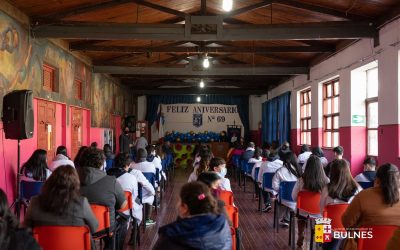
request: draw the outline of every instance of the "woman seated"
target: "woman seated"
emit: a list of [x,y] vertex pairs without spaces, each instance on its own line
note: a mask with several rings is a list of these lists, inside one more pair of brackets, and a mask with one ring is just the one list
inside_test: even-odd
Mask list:
[[[281,159],[283,163],[283,167],[279,168],[276,172],[272,180],[272,186],[275,191],[279,192],[281,182],[290,182],[288,181],[294,182],[298,180],[301,176],[301,167],[297,164],[297,160],[295,154],[291,151],[286,153],[280,154],[282,155]],[[290,209],[294,211],[296,208],[296,202],[288,202],[290,201],[284,203],[284,211],[281,217],[280,226],[285,227],[289,227],[289,221]]]
[[26,227],[33,228],[34,226],[53,225],[76,226],[83,226],[87,225],[92,233],[96,231],[98,226],[98,223],[96,218],[92,211],[87,199],[80,195],[80,184],[78,175],[75,169],[71,166],[67,165],[63,165],[55,169],[55,170],[50,177],[45,183],[39,196],[32,198],[26,214],[24,223]]
[[5,250],[40,250],[40,247],[32,236],[24,229],[20,228],[18,220],[14,217],[13,213],[9,210],[9,206],[6,195],[2,189],[0,189],[0,249]]
[[[400,175],[397,166],[388,163],[379,167],[376,174],[376,177],[373,188],[369,188],[362,191],[353,199],[348,208],[342,217],[342,222],[345,228],[357,228],[370,225],[391,225],[400,226],[400,204],[399,187],[400,189],[399,179]],[[353,239],[345,239],[345,249],[357,249],[357,242]]]
[[260,167],[262,163],[263,158],[262,157],[262,152],[261,148],[257,147],[255,150],[253,157],[249,159],[248,163],[254,163],[254,168],[253,166],[251,176],[254,181],[255,179],[255,169]]
[[[304,172],[301,177],[296,183],[292,193],[292,197],[294,201],[297,201],[298,192],[302,191],[319,192],[321,193],[324,187],[329,183],[329,179],[326,177],[321,161],[319,157],[312,154],[307,161]],[[298,219],[298,237],[297,246],[302,247],[304,239],[304,233],[307,222],[306,219],[309,216],[316,217],[320,217],[320,214],[312,215],[302,211],[301,210]]]
[[[350,203],[353,199],[362,189],[355,181],[351,175],[349,163],[345,160],[341,159],[342,160],[337,159],[332,162],[330,172],[330,182],[323,189],[321,195],[320,205],[321,215],[323,212],[325,207],[330,204],[337,204]],[[323,244],[323,249],[336,249],[340,241],[333,239],[332,242]]]
[[[319,147],[317,146],[312,149],[312,154],[310,155],[313,155],[319,158],[321,163],[324,169],[329,163],[328,160],[325,158],[323,150]],[[302,164],[302,168],[303,172],[304,172],[306,164],[307,164],[308,158],[306,161],[305,159],[303,166]]]
[[159,237],[153,249],[155,250],[197,249],[220,250],[232,250],[231,232],[225,216],[218,213],[217,202],[210,192],[209,188],[204,184],[198,181],[185,184],[182,188],[180,193],[179,216],[178,220],[159,229]]
[[36,149],[26,163],[24,163],[21,169],[21,180],[24,181],[38,181],[43,182],[51,175],[51,171],[49,169],[47,165],[47,153],[45,150],[41,149]]
[[198,165],[194,167],[194,169],[193,171],[190,175],[188,179],[188,182],[196,181],[200,173],[209,171],[209,164],[211,159],[211,155],[209,154],[205,154],[201,159]]

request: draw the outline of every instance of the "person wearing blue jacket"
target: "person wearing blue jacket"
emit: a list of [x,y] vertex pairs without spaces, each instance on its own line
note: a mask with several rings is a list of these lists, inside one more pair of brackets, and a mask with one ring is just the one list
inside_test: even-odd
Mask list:
[[220,250],[232,250],[231,232],[225,216],[218,213],[218,207],[217,202],[206,185],[200,182],[196,181],[185,184],[182,188],[180,195],[179,215],[178,220],[159,229],[159,236],[158,240],[152,250],[165,250],[172,249],[176,250],[185,249]]

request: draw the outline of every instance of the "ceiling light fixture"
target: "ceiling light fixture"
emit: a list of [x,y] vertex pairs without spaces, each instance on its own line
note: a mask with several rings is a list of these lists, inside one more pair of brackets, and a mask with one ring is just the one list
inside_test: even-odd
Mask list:
[[227,12],[231,11],[233,6],[233,0],[223,0],[222,5],[222,9]]
[[210,62],[207,56],[203,59],[203,67],[205,68],[209,68],[210,64]]
[[196,100],[197,102],[201,102],[201,97],[199,96],[197,96]]
[[199,84],[200,89],[201,88],[204,88],[205,86],[205,84],[203,80],[201,80]]

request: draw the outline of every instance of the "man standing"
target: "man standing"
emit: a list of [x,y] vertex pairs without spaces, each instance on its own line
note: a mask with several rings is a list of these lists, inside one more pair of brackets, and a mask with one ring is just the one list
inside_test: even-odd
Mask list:
[[138,138],[136,142],[136,151],[137,153],[139,149],[146,149],[146,148],[148,145],[147,139],[143,136],[145,136],[145,133],[141,133],[141,137]]
[[131,147],[133,147],[133,141],[129,134],[129,128],[127,127],[125,127],[124,133],[120,135],[119,139],[120,151],[122,153],[127,153],[131,154]]

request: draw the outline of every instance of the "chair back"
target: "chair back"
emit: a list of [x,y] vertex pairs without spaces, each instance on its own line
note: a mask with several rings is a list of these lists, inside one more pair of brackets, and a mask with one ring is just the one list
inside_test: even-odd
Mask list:
[[276,173],[265,173],[263,174],[262,189],[265,190],[273,191],[272,185],[272,181],[273,177],[275,174]]
[[43,186],[44,182],[35,181],[29,182],[31,181],[21,181],[21,197],[23,197],[25,199],[29,200],[34,196],[39,195],[41,191],[41,187]]
[[280,183],[279,192],[278,191],[279,196],[278,196],[280,204],[281,203],[284,201],[293,202],[294,202],[293,198],[292,197],[292,192],[294,187],[296,183],[296,181],[284,181]]
[[298,193],[297,202],[297,208],[301,210],[310,214],[320,214],[320,201],[321,195],[319,192],[301,191]]
[[165,173],[167,170],[167,162],[166,158],[165,158],[161,160],[162,169]]
[[386,249],[387,244],[390,239],[391,239],[393,235],[395,230],[399,228],[398,226],[388,225],[365,225],[367,226],[363,226],[363,228],[371,229],[373,237],[369,239],[367,238],[362,239],[358,239],[357,248],[357,250],[369,250]]
[[90,204],[92,210],[98,222],[98,227],[96,232],[94,233],[102,233],[107,231],[110,227],[111,226],[110,221],[110,211],[109,207],[102,205],[94,204]]
[[229,218],[232,222],[233,227],[235,228],[239,228],[239,215],[238,208],[234,206],[226,205],[225,207],[227,214]]
[[373,187],[374,183],[375,182],[358,182],[358,183],[363,189],[367,189]]
[[236,231],[234,227],[230,227],[231,231],[232,243],[232,250],[236,250],[236,243],[237,245],[236,240]]
[[39,226],[33,228],[33,235],[36,240],[40,246],[44,250],[68,250],[72,249],[87,250],[91,250],[91,246],[90,231],[88,227],[84,226]]
[[156,179],[156,175],[154,173],[148,172],[143,172],[143,174],[147,180],[151,183],[154,188],[155,188]]
[[349,205],[350,204],[327,204],[329,205],[325,206],[323,213],[323,217],[325,218],[329,218],[333,221],[331,221],[331,226],[332,230],[339,231],[343,231],[344,227],[342,223],[342,216],[346,210]]
[[158,168],[156,168],[155,180],[159,185],[160,175],[160,169]]
[[249,175],[251,175],[252,171],[254,167],[255,163],[247,163],[247,169],[246,167],[245,172]]
[[143,195],[143,185],[140,183],[138,183],[138,197],[140,201],[141,204],[144,204],[142,203]]
[[233,155],[232,157],[232,161],[233,165],[237,168],[239,168],[241,163],[240,162],[240,155]]
[[255,174],[254,178],[255,182],[258,182],[258,178],[260,167],[259,167],[255,169]]
[[225,205],[233,205],[233,193],[231,191],[221,190],[220,192],[219,199],[223,201],[224,201]]
[[123,212],[133,209],[132,197],[132,193],[129,191],[124,191],[125,196],[127,201],[127,205],[125,207],[118,210],[119,212]]
[[114,159],[106,159],[106,170],[107,170],[113,167],[114,163]]

